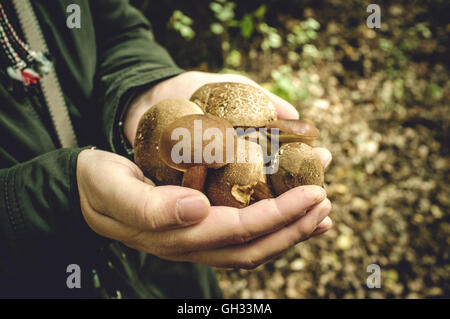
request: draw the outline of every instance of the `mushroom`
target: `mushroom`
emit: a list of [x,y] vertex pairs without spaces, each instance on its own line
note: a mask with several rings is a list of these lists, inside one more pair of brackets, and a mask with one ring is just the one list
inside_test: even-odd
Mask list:
[[315,140],[320,136],[320,132],[313,124],[308,121],[304,120],[277,120],[268,124],[266,127],[268,130],[268,136],[272,138],[276,135],[270,133],[271,129],[279,129],[279,134],[275,136],[277,137],[280,143],[302,142],[307,144],[312,145]]
[[252,198],[256,201],[258,201],[275,197],[272,191],[270,185],[266,183],[268,182],[263,181],[259,181],[253,188],[254,192],[253,191]]
[[159,142],[161,134],[166,127],[177,118],[192,114],[204,114],[199,106],[194,103],[184,99],[166,99],[152,106],[140,119],[137,130],[134,147],[134,161],[141,169],[145,175],[159,185],[180,185],[182,180],[182,173],[166,165],[161,159],[159,155]]
[[[319,137],[319,130],[310,122],[303,120],[276,120],[277,112],[271,100],[258,88],[246,84],[227,82],[205,84],[193,94],[190,101],[182,99],[167,99],[156,104],[143,115],[138,125],[134,148],[135,161],[145,174],[159,185],[180,185],[193,188],[205,192],[212,204],[242,208],[254,201],[271,198],[297,186],[304,185],[324,185],[324,171],[319,158],[310,146]],[[278,167],[270,176],[268,181],[264,172],[266,159],[276,138],[281,144],[269,168]],[[251,128],[267,128],[266,132],[246,130]],[[278,129],[280,134],[275,134],[271,129]]]
[[228,121],[235,127],[264,127],[269,123],[277,118],[277,113],[273,103],[263,91],[251,85],[241,83],[227,82],[220,82],[216,83],[210,83],[202,86],[193,94],[190,100],[197,104],[202,108],[204,112],[220,117]]
[[324,170],[318,155],[314,152],[313,148],[306,144],[298,142],[293,143],[288,143],[281,146],[277,154],[278,170],[269,177],[274,191],[277,196],[287,191],[292,188],[303,185],[314,185],[323,186],[324,182]]
[[211,171],[208,177],[205,192],[212,204],[220,206],[230,206],[240,208],[248,206],[250,202],[251,198],[255,191],[255,186],[260,182],[265,181],[263,156],[261,147],[256,143],[244,139],[238,138],[246,151],[239,152],[239,146],[238,149],[239,154],[234,162],[227,165],[219,169]]
[[233,162],[235,157],[236,135],[232,125],[225,120],[209,114],[203,115],[196,114],[182,117],[172,122],[162,133],[159,143],[159,153],[162,161],[172,168],[184,172],[182,182],[182,186],[188,187],[203,191],[208,168],[215,169],[221,168],[230,162]]

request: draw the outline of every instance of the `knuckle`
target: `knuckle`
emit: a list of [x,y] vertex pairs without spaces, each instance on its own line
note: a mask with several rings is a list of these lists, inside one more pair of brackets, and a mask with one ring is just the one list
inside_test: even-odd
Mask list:
[[190,250],[185,247],[180,241],[178,237],[171,232],[169,232],[163,235],[161,234],[157,237],[157,243],[153,242],[152,246],[154,246],[153,250],[155,255],[161,256],[172,255],[178,255],[187,254]]
[[152,197],[151,195],[153,188],[151,185],[146,185],[142,192],[143,193],[141,198],[143,199],[141,205],[137,205],[134,212],[134,217],[137,225],[139,225],[143,228],[151,230],[157,230],[159,227],[159,222],[155,215],[152,211]]
[[316,226],[311,223],[305,224],[307,225],[302,224],[297,227],[297,231],[295,236],[293,237],[292,242],[293,245],[297,243],[305,240],[308,239],[312,232],[314,231],[315,227]]
[[264,205],[266,214],[274,215],[278,220],[279,218],[280,222],[283,225],[291,221],[282,213],[282,212],[279,207],[276,199],[274,198],[269,198],[271,199],[266,199]]
[[297,231],[291,235],[286,241],[285,244],[286,248],[294,246],[300,242],[306,240],[308,235],[302,231]]
[[230,240],[232,245],[233,244],[242,244],[247,242],[251,240],[253,237],[252,233],[249,231],[247,226],[246,225],[241,211],[238,211],[235,216],[236,216],[236,232],[232,234]]
[[252,270],[256,268],[261,265],[263,261],[259,258],[252,258],[251,256],[247,258],[240,263],[240,268],[248,270]]

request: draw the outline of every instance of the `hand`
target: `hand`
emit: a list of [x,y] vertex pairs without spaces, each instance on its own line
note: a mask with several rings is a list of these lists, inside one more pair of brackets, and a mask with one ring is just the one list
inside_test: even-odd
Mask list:
[[233,74],[218,74],[192,71],[183,73],[177,76],[161,82],[156,85],[136,98],[129,108],[127,112],[124,124],[124,132],[131,145],[133,145],[138,123],[143,114],[152,106],[165,99],[170,98],[180,98],[189,99],[196,90],[205,84],[215,82],[238,82],[252,85],[264,91],[272,100],[277,110],[279,119],[298,119],[299,115],[294,106],[260,86],[255,82],[245,76]]
[[[323,188],[315,186],[302,186],[293,189],[275,199],[263,200],[243,209],[227,207],[211,207],[206,196],[196,190],[175,186],[155,186],[134,163],[119,155],[97,150],[84,150],[79,155],[77,165],[77,179],[82,213],[88,225],[99,235],[123,242],[127,246],[170,260],[197,262],[212,266],[225,267],[253,268],[279,254],[293,245],[310,237],[321,234],[331,227],[331,221],[327,216],[332,208]],[[326,150],[317,149],[324,165],[331,160]]]

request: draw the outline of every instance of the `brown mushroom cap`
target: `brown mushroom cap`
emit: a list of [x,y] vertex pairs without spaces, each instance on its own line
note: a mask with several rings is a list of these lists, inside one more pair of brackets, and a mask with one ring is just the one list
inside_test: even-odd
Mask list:
[[269,184],[268,184],[264,181],[260,181],[253,187],[254,193],[253,191],[252,198],[256,201],[258,201],[275,197]]
[[271,134],[269,130],[274,128],[279,129],[279,135],[276,136],[279,140],[280,143],[302,142],[310,145],[320,136],[320,132],[311,122],[304,120],[277,120],[270,123],[266,126],[269,136],[274,136],[276,135]]
[[167,126],[176,119],[180,117],[192,114],[204,114],[199,106],[185,99],[167,99],[158,103],[149,109],[142,117],[139,122],[136,135],[134,149],[134,158],[135,162],[142,170],[145,175],[159,185],[181,185],[182,176],[181,172],[167,166],[161,159],[159,155],[159,142],[162,133]]
[[[206,193],[212,204],[220,206],[230,206],[240,208],[246,207],[250,203],[251,197],[254,191],[253,188],[258,182],[264,180],[264,163],[262,149],[258,144],[245,140],[245,154],[241,154],[241,160],[227,165],[217,170],[210,171],[207,180]],[[250,155],[251,151],[254,154]]]
[[303,143],[297,142],[293,143],[288,143],[281,146],[276,157],[279,165],[278,171],[270,176],[271,183],[274,191],[277,196],[295,187],[303,185],[314,185],[323,186],[324,182],[324,171],[320,159],[313,149],[313,148]]
[[192,96],[190,100],[199,105],[205,112],[225,119],[235,127],[264,127],[269,123],[277,118],[277,113],[274,105],[263,91],[253,86],[246,84],[230,82],[219,82],[217,83],[210,83],[203,86],[196,91]]
[[[217,169],[227,164],[227,137],[231,147],[236,147],[236,135],[233,126],[223,119],[209,114],[202,115],[197,114],[180,117],[165,128],[161,136],[159,144],[159,149],[161,158],[168,166],[181,171],[185,171],[191,167],[200,166]],[[189,147],[188,151],[190,155],[187,162],[181,162],[177,163],[178,160],[182,160],[182,158],[172,158],[172,152],[175,146],[180,143]],[[188,135],[177,136],[172,140],[172,135],[177,129],[181,133],[188,133]],[[204,138],[204,132],[210,130],[214,135],[209,139]],[[205,158],[205,153],[208,149],[208,144],[210,144],[210,151],[212,158]],[[234,155],[236,149],[229,149],[229,154]],[[215,157],[217,151],[221,151],[222,156]],[[189,139],[186,143],[182,140],[184,137]],[[229,162],[233,161],[234,157],[229,158]],[[220,146],[220,149],[216,149],[215,145]],[[178,157],[184,154],[175,154]],[[215,139],[220,137],[220,141]]]

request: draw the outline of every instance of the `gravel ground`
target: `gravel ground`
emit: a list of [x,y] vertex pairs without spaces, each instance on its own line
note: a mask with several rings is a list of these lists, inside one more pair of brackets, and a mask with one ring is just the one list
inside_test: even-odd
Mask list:
[[[331,216],[335,226],[324,235],[299,244],[275,260],[252,271],[234,270],[219,270],[220,284],[228,298],[405,298],[450,297],[449,278],[450,189],[448,180],[450,164],[448,139],[450,114],[448,64],[439,59],[447,48],[440,37],[450,32],[450,25],[436,26],[429,38],[420,40],[416,48],[407,52],[406,61],[402,62],[399,54],[380,49],[380,39],[388,39],[396,46],[411,35],[418,22],[433,19],[428,8],[391,5],[380,30],[370,30],[363,24],[350,28],[346,24],[351,17],[346,17],[344,7],[334,14],[328,11],[316,11],[312,8],[304,9],[304,15],[318,19],[322,26],[315,44],[319,50],[333,49],[333,59],[316,60],[306,67],[299,66],[296,60],[288,62],[286,49],[275,50],[268,61],[254,53],[259,58],[243,67],[256,80],[263,83],[269,80],[255,66],[261,63],[271,66],[266,75],[282,64],[290,64],[292,68],[292,82],[301,89],[306,84],[298,79],[308,78],[307,90],[312,94],[305,101],[296,103],[302,117],[312,120],[321,131],[321,137],[316,146],[325,146],[332,152],[334,160],[326,175],[326,188],[333,205]],[[381,271],[381,289],[369,289],[366,284],[368,264],[379,264]],[[286,29],[297,22],[295,16],[279,15]],[[433,90],[435,84],[442,90]]]

